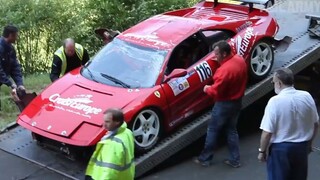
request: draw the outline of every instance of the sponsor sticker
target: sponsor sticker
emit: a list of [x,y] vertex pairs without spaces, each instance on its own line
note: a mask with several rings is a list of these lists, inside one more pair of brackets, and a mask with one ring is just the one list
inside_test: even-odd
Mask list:
[[235,29],[237,30],[235,31],[239,32],[245,29],[246,28],[251,26],[252,24],[252,22],[250,21],[246,21],[245,23]]
[[212,77],[212,71],[209,64],[207,64],[209,63],[205,61],[201,63],[194,68],[198,74],[201,82],[205,81],[206,80],[211,77]]
[[187,79],[190,76],[184,76],[186,77],[181,77],[169,82],[168,84],[171,88],[172,89],[175,96],[176,96],[186,90],[190,87],[189,83]]
[[250,43],[252,39],[255,35],[253,32],[255,30],[251,27],[248,27],[246,30],[244,35],[242,36],[244,37],[238,36],[236,37],[231,39],[231,45],[235,47],[238,54],[242,56],[248,51],[248,48]]

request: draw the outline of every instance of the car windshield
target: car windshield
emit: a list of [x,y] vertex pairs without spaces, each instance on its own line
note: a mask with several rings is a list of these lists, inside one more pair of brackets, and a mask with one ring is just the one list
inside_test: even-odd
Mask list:
[[167,51],[149,48],[126,42],[117,38],[110,43],[101,49],[85,66],[81,71],[81,74],[85,77],[91,80],[101,83],[114,86],[118,86],[128,88],[142,88],[153,87],[155,84],[165,58],[167,54]]

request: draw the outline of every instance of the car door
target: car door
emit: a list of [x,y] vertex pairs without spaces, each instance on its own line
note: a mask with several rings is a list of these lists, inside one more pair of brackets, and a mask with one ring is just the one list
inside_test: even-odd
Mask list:
[[205,57],[196,63],[185,69],[187,71],[187,75],[180,77],[172,79],[162,85],[164,91],[166,95],[168,104],[169,104],[171,118],[169,120],[170,122],[169,127],[175,126],[181,123],[185,119],[198,112],[212,105],[212,99],[203,92],[203,87],[208,84],[212,84],[212,76],[216,69],[215,63],[212,62],[212,56],[214,55],[210,54]]

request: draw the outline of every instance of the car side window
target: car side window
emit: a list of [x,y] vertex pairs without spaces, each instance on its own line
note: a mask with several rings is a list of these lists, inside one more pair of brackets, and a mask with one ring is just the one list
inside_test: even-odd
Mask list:
[[170,74],[174,69],[179,69],[177,68],[185,69],[189,68],[191,66],[203,57],[209,53],[209,48],[208,44],[204,42],[204,41],[201,37],[196,34],[194,34],[182,42],[177,46],[175,48],[172,53],[167,66],[166,75]]
[[213,49],[212,48],[213,45],[219,41],[223,40],[227,40],[233,36],[233,34],[234,33],[225,31],[219,30],[204,30],[206,31],[202,31],[203,36],[205,37],[207,42],[209,45],[210,51],[209,49],[210,53]]

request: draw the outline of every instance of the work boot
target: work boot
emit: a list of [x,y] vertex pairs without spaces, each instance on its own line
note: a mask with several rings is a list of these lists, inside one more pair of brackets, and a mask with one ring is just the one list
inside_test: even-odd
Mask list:
[[241,165],[240,163],[231,161],[231,160],[226,159],[225,158],[224,163],[229,166],[234,168],[238,168],[242,166]]
[[209,167],[212,163],[211,162],[201,161],[197,158],[199,157],[196,157],[193,159],[194,163],[199,164],[203,167]]

